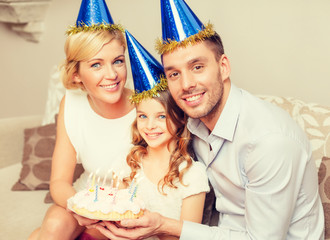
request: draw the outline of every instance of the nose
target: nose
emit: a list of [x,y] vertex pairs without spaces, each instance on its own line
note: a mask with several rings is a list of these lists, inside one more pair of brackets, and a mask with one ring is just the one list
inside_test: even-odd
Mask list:
[[150,130],[155,128],[155,120],[153,118],[149,118],[147,124],[147,129],[149,129]]
[[113,68],[111,64],[110,64],[106,66],[105,78],[107,79],[114,80],[117,78],[117,73],[115,69]]
[[188,73],[183,73],[185,74],[182,74],[181,78],[181,82],[182,88],[183,90],[188,92],[196,87],[196,82],[192,75]]

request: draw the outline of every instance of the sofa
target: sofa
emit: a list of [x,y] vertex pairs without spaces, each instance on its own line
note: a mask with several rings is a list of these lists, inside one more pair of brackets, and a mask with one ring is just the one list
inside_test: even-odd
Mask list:
[[42,116],[37,115],[23,117],[0,119],[0,186],[0,194],[2,198],[1,202],[0,227],[0,232],[3,238],[8,240],[21,239],[27,239],[32,230],[39,226],[49,205],[44,203],[44,197],[48,190],[32,191],[11,191],[11,188],[18,179],[22,166],[21,162],[24,143],[24,129],[28,128],[32,128],[40,125],[42,120]]
[[[28,145],[35,144],[32,140],[35,132],[39,132],[43,134],[47,131],[48,136],[41,138],[44,140],[46,137],[48,142],[44,141],[42,147],[46,152],[41,152],[37,161],[42,160],[44,164],[35,164],[27,166],[34,169],[35,173],[40,174],[49,171],[50,165],[50,155],[52,151],[54,141],[55,127],[55,123],[47,123],[43,122],[44,116],[40,115],[23,117],[0,119],[0,193],[2,198],[1,202],[0,227],[1,238],[9,240],[18,239],[26,239],[33,230],[40,225],[47,209],[50,205],[44,201],[49,202],[47,179],[44,179],[43,184],[34,184],[34,187],[28,186],[31,183],[26,183],[27,187],[22,183],[26,174],[23,170],[31,159],[31,150]],[[320,194],[323,202],[326,220],[329,220],[330,212],[330,188],[326,187],[328,182],[330,184],[330,107],[322,106],[317,104],[307,103],[297,99],[272,96],[264,96],[260,95],[259,97],[281,107],[287,111],[305,131],[311,142],[313,153],[313,157],[319,173]],[[42,170],[39,165],[47,168],[46,170]],[[330,238],[330,229],[326,236]],[[11,188],[16,188],[15,192]],[[47,161],[43,160],[47,157]]]

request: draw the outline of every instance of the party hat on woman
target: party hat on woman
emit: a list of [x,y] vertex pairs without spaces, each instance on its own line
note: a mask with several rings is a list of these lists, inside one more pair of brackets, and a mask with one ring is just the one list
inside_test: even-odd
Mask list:
[[68,36],[82,31],[108,30],[119,30],[123,31],[122,26],[115,24],[112,18],[109,10],[105,1],[106,0],[82,0],[78,16],[75,25],[70,27],[70,28],[67,32]]
[[163,69],[162,65],[126,30],[125,29],[127,45],[130,61],[133,79],[134,84],[135,92],[131,97],[131,101],[135,103],[139,103],[142,99],[151,98],[157,96],[158,92],[163,91],[167,88],[167,83]]
[[161,0],[161,7],[162,29],[162,39],[159,39],[156,48],[160,54],[172,51],[178,47],[186,46],[186,45],[195,43],[203,40],[215,34],[215,32],[211,24],[204,25],[198,18],[184,0]]

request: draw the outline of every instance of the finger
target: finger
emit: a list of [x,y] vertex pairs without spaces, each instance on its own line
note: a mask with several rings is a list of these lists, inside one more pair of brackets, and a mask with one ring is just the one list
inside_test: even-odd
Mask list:
[[108,238],[114,240],[127,240],[127,238],[124,238],[119,236],[115,236],[112,232],[105,228],[99,225],[97,225],[96,228],[99,232]]
[[97,222],[89,225],[84,226],[88,229],[93,229],[94,228],[95,230],[96,226],[98,226],[98,225],[103,227],[104,225],[103,226],[101,222]]
[[111,233],[111,234],[115,236],[119,239],[137,239],[142,236],[143,236],[143,233],[141,231],[141,229],[135,228],[124,228],[120,226],[118,226],[114,223],[110,222],[105,222],[106,227]]
[[129,228],[133,228],[139,226],[139,227],[144,226],[143,221],[142,221],[139,219],[125,219],[121,221],[120,224],[123,227]]
[[102,221],[101,221],[97,224],[103,227],[105,227],[105,223]]

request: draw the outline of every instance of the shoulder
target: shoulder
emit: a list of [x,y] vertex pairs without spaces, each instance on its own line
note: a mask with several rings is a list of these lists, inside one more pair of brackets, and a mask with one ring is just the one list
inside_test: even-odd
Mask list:
[[302,144],[300,140],[288,135],[281,133],[270,133],[260,138],[257,143],[251,144],[251,152],[247,156],[244,166],[247,176],[250,180],[273,179],[281,178],[283,181],[286,176],[290,176],[295,171],[299,171],[304,169],[309,161],[311,161],[311,153],[309,148]]
[[280,107],[259,98],[243,90],[244,99],[241,110],[237,128],[240,139],[248,139],[249,142],[255,143],[259,146],[264,146],[268,143],[268,139],[272,142],[271,146],[275,149],[282,149],[289,141],[289,144],[297,144],[308,151],[309,145],[309,141],[305,132],[301,128],[293,119],[288,112]]
[[198,162],[193,162],[192,166],[185,173],[182,180],[183,186],[182,184],[180,188],[181,194],[182,199],[202,192],[209,192],[210,188],[209,187],[208,176],[207,178],[206,170],[204,165]]
[[183,177],[183,180],[184,184],[188,184],[191,182],[196,182],[200,181],[203,182],[208,181],[208,178],[206,172],[206,167],[202,163],[193,161],[191,166],[185,173]]

